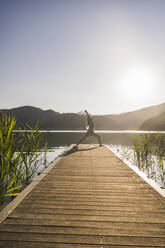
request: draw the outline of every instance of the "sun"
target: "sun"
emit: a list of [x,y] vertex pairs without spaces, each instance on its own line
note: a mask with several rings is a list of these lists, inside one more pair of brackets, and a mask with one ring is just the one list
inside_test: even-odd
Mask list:
[[120,87],[121,93],[127,100],[128,101],[136,101],[138,102],[146,100],[149,97],[154,93],[156,87],[156,83],[155,78],[152,71],[143,67],[136,67],[138,68],[133,68],[128,71],[123,75],[121,80],[120,83]]

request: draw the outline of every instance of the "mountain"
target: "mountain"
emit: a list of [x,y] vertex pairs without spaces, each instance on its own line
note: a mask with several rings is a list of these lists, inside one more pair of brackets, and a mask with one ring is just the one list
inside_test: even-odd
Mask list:
[[76,114],[72,113],[62,114],[58,112],[56,112],[52,110],[42,110],[42,109],[31,106],[24,106],[20,107],[11,109],[4,109],[0,110],[1,112],[5,112],[6,114],[15,116],[17,120],[17,123],[18,127],[22,127],[27,123],[32,126],[38,121],[39,121],[39,123],[40,129],[44,129],[48,130],[53,129],[77,129],[82,128],[85,121],[85,118]]
[[[23,127],[27,123],[32,126],[39,120],[40,129],[53,130],[71,130],[75,129],[76,130],[85,129],[86,117],[81,113],[83,112],[77,113],[62,113],[56,112],[52,110],[44,110],[31,106],[23,106],[18,108],[8,109],[4,109],[0,110],[10,115],[14,115],[17,120],[18,127]],[[161,116],[165,111],[165,103],[162,104],[145,108],[139,110],[117,115],[97,115],[93,116],[94,121],[96,126],[96,129],[101,130],[137,130],[143,127],[144,123],[148,123],[147,121],[151,119],[157,118],[157,116]],[[148,129],[152,130],[152,126]]]
[[[134,129],[138,130],[144,122],[151,118],[155,117],[160,114],[164,112],[165,110],[165,103],[163,103],[161,104],[149,107],[143,108],[139,110],[134,111],[122,114],[121,114],[114,116],[113,114],[113,119],[117,121],[117,122],[121,124],[120,127],[121,127],[120,129],[128,130],[129,129]],[[109,118],[112,118],[112,115],[110,115]],[[150,129],[149,129],[147,130],[152,130]]]
[[[56,112],[52,110],[42,110],[42,109],[31,106],[24,106],[20,107],[11,109],[4,109],[0,110],[1,112],[5,112],[6,114],[15,116],[17,120],[18,127],[22,127],[27,123],[31,125],[32,127],[38,120],[39,122],[40,129],[53,130],[74,130],[72,129],[78,130],[85,129],[86,121],[86,116],[78,113],[79,114],[73,113],[62,113]],[[109,118],[105,116],[93,116],[96,126],[97,129],[112,129],[116,126],[116,122],[113,120],[109,120]]]
[[162,113],[161,113],[158,115],[154,117],[150,118],[143,123],[142,124],[139,129],[142,130],[151,130],[155,131],[157,130],[161,131],[165,131],[165,112],[164,112]]

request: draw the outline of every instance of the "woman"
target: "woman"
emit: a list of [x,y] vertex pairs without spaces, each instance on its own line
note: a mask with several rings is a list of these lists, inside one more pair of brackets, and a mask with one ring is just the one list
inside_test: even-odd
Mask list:
[[92,118],[87,111],[86,109],[85,112],[87,116],[87,123],[86,127],[87,131],[86,135],[76,144],[78,145],[85,139],[89,136],[91,135],[92,136],[96,137],[98,139],[98,143],[99,143],[101,147],[102,145],[100,136],[95,133],[94,130],[95,128],[94,123]]

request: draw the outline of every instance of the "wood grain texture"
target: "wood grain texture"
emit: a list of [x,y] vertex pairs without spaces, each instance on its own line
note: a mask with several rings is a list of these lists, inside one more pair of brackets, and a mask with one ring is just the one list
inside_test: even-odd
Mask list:
[[126,247],[133,248],[147,247],[145,248],[158,247],[156,248],[165,247],[165,199],[110,151],[106,148],[89,145],[81,145],[77,152],[71,153],[60,160],[43,178],[4,221],[0,226],[0,247],[13,248],[25,247],[32,248],[40,247],[47,248],[53,247],[60,248],[121,248]]

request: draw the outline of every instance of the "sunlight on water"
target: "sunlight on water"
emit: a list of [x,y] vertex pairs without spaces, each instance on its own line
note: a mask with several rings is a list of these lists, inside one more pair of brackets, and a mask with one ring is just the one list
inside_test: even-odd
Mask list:
[[38,175],[46,168],[54,162],[55,162],[55,160],[65,152],[68,146],[61,146],[57,147],[52,147],[48,148],[47,153],[46,151],[46,155],[43,148],[40,152],[41,152],[41,153],[38,159],[38,167],[33,177],[33,178]]

